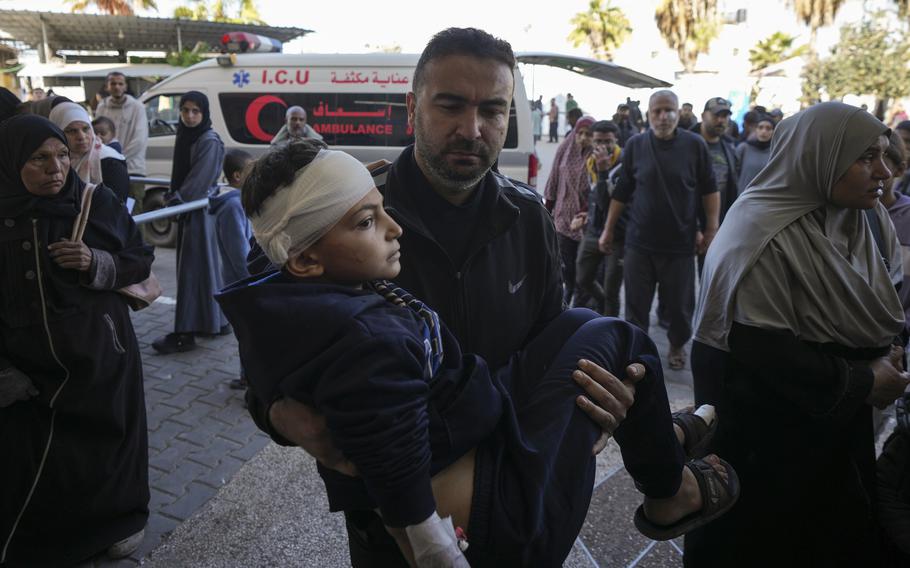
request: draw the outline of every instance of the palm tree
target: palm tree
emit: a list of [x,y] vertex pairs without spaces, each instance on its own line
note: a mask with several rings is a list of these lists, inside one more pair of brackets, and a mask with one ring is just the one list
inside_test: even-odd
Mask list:
[[686,72],[693,73],[699,54],[708,52],[711,43],[719,33],[720,25],[717,15],[717,0],[663,0],[655,13],[655,19],[660,33],[670,47],[676,50]]
[[[815,58],[817,31],[820,27],[832,25],[838,12],[845,0],[788,0],[788,2],[794,9],[799,20],[810,28],[810,37],[809,42],[810,56]],[[896,0],[899,4],[902,0]],[[903,0],[905,4],[907,0]]]
[[590,46],[595,57],[604,60],[612,60],[615,50],[619,48],[632,31],[629,20],[620,8],[610,5],[610,0],[590,0],[588,11],[576,13],[570,22],[573,28],[568,38],[576,48],[586,43]]
[[[194,7],[180,6],[174,10],[174,17],[195,20],[205,20],[230,23],[266,25],[259,14],[255,0],[239,0],[235,2],[223,0],[214,0],[210,5],[204,0],[193,0]],[[236,15],[231,15],[230,4],[236,4]]]
[[763,71],[768,67],[787,60],[804,55],[809,48],[805,44],[794,48],[795,37],[782,32],[775,32],[770,36],[758,42],[749,52],[749,60],[752,66],[752,72],[758,74],[750,93],[750,103],[754,103],[760,91],[760,82],[763,77]]
[[71,12],[86,12],[90,6],[95,6],[101,13],[111,15],[135,15],[134,9],[151,10],[157,11],[157,4],[154,0],[66,0],[64,1],[71,5]]

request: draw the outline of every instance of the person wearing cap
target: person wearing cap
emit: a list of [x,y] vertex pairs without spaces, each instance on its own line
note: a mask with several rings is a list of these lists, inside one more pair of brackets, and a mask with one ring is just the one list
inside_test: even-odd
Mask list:
[[784,117],[783,111],[779,108],[774,108],[768,113],[774,120],[776,124],[780,122]]
[[[591,128],[595,122],[594,117],[585,114],[576,123],[568,138],[557,150],[544,192],[546,206],[553,216],[555,222],[565,290],[564,295],[565,303],[571,304],[576,288],[576,263],[579,245],[583,237],[587,216],[587,201],[590,188],[590,178],[585,164],[593,149]],[[585,294],[575,299],[577,305],[583,306],[590,298]]]
[[[695,270],[694,253],[706,250],[718,228],[720,200],[707,147],[703,139],[695,133],[678,127],[678,97],[671,90],[658,90],[650,96],[648,110],[650,130],[630,139],[623,151],[622,174],[610,202],[606,225],[598,243],[604,254],[613,254],[618,223],[627,203],[631,202],[631,214],[626,230],[624,268],[625,318],[647,332],[655,290],[659,286],[661,303],[665,305],[669,321],[668,337],[670,345],[668,364],[671,369],[683,369],[686,363],[685,346],[692,334],[691,323],[695,305]],[[704,224],[699,232],[698,211],[701,207],[705,212]]]
[[702,116],[702,120],[690,129],[704,139],[707,145],[717,188],[720,194],[721,207],[720,212],[720,222],[722,223],[726,212],[735,200],[739,192],[735,153],[735,142],[726,133],[732,112],[730,102],[721,97],[713,97],[706,102]]

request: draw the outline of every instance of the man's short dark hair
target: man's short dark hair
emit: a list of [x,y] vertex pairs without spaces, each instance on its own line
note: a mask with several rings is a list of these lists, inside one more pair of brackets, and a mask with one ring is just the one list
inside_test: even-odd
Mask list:
[[895,128],[899,130],[903,130],[910,131],[910,120],[905,120],[897,124]]
[[241,189],[241,200],[246,216],[251,217],[259,212],[263,203],[274,194],[278,188],[289,185],[294,179],[299,170],[312,162],[315,158],[319,151],[328,147],[323,142],[311,139],[305,139],[280,146],[259,158],[254,164],[246,178]]
[[572,119],[576,120],[580,119],[583,115],[583,111],[579,108],[573,108],[567,112],[566,117],[567,115],[567,120]]
[[762,115],[762,113],[753,110],[745,113],[743,119],[743,124],[757,124],[759,121],[759,119]]
[[112,71],[107,74],[105,79],[105,83],[109,82],[109,81],[112,77],[117,76],[122,77],[126,82],[126,77],[124,73],[117,71]]
[[238,149],[233,149],[226,152],[223,163],[223,172],[226,179],[230,182],[234,174],[242,171],[253,158],[251,154],[245,151]]
[[889,158],[895,165],[899,166],[907,161],[907,150],[901,137],[895,132],[891,132],[889,139],[889,145],[885,152],[885,156]]
[[116,136],[116,130],[115,123],[109,118],[105,116],[97,116],[91,123],[93,128],[96,129],[98,125],[103,125],[107,127],[111,132],[112,136]]
[[618,137],[619,133],[619,129],[617,125],[613,122],[608,120],[602,120],[594,123],[591,128],[592,133],[600,132],[601,133],[612,133]]
[[514,70],[515,64],[515,57],[510,44],[503,40],[499,39],[484,31],[474,28],[456,28],[452,27],[435,34],[423,51],[415,68],[413,80],[413,89],[416,94],[423,80],[424,69],[432,60],[455,55],[470,56],[480,59],[493,59],[506,65],[510,70]]
[[690,110],[694,108],[692,104],[688,102],[681,104],[681,108],[686,108],[687,106]]

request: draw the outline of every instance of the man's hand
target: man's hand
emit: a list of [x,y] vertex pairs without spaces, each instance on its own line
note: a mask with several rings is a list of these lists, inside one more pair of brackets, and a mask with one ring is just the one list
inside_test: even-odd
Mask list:
[[898,347],[887,356],[876,359],[869,364],[874,376],[873,386],[866,400],[867,403],[879,409],[884,409],[902,395],[910,382],[910,374],[900,371],[903,349]]
[[357,476],[357,470],[332,443],[329,433],[325,423],[325,418],[306,405],[292,399],[283,398],[275,401],[269,409],[269,420],[273,428],[286,439],[302,448],[326,467],[350,476]]
[[599,171],[607,171],[610,165],[610,160],[612,156],[612,152],[607,151],[605,146],[599,145],[593,145],[593,152],[596,168]]
[[20,401],[25,401],[39,394],[39,392],[29,377],[19,370],[13,367],[0,371],[0,408],[4,408]]
[[90,269],[92,258],[92,250],[81,241],[77,242],[66,240],[62,240],[48,246],[50,256],[61,268],[78,270],[84,273]]
[[608,230],[609,229],[605,227],[605,228],[598,240],[598,247],[601,252],[606,255],[611,255],[613,252],[613,241],[614,239],[613,232]]
[[587,221],[587,212],[580,212],[574,216],[570,223],[570,230],[576,231],[584,227]]
[[589,396],[579,396],[576,403],[603,430],[603,434],[593,447],[592,454],[597,456],[605,447],[609,438],[625,417],[628,410],[634,402],[635,384],[645,376],[645,366],[639,363],[634,363],[626,367],[627,378],[621,381],[606,370],[590,361],[582,359],[578,364],[580,368],[573,373],[573,378]]
[[710,246],[717,232],[717,228],[711,228],[709,227],[703,231],[703,235],[702,250],[699,254],[705,254]]

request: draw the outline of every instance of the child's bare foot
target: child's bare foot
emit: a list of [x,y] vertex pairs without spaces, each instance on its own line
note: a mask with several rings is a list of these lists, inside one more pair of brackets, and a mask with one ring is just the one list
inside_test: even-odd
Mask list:
[[644,504],[636,511],[635,524],[644,535],[657,540],[666,540],[678,536],[719,516],[731,508],[739,496],[739,485],[738,478],[730,465],[712,454],[701,459],[689,461],[683,469],[682,482],[676,494],[672,497],[664,499],[645,498]]

